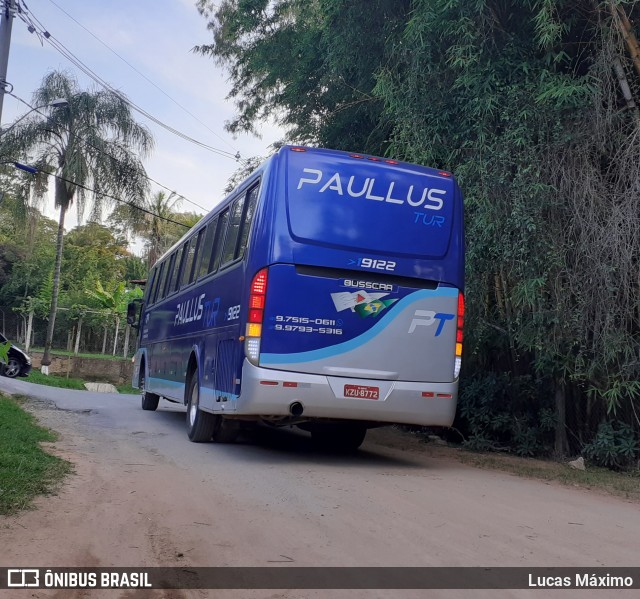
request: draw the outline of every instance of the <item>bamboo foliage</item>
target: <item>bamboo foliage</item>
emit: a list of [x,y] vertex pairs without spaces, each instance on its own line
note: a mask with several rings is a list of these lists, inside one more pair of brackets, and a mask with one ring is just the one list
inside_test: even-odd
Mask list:
[[405,0],[391,3],[384,0],[318,0],[308,4],[293,0],[224,0],[221,4],[203,0],[198,2],[216,41],[198,49],[229,68],[237,110],[232,130],[254,130],[266,114],[279,114],[290,140],[396,158],[454,171],[465,194],[467,250],[467,307],[461,412],[477,445],[509,442],[524,452],[575,450],[597,433],[600,419],[617,418],[640,430],[636,415],[640,391],[640,137],[637,114],[640,67],[635,21],[640,15],[636,0],[533,0],[521,3],[515,0]]

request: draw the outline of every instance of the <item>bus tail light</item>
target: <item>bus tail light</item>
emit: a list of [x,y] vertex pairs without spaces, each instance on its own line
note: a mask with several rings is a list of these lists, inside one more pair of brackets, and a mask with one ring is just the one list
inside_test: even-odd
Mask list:
[[249,361],[254,365],[258,365],[260,353],[260,345],[268,278],[268,271],[266,268],[259,271],[253,278],[250,289],[249,304],[248,321],[246,325],[245,340],[245,353]]
[[464,314],[464,296],[462,292],[460,292],[458,298],[457,325],[456,338],[455,353],[454,376],[454,380],[458,378],[461,368],[463,334]]

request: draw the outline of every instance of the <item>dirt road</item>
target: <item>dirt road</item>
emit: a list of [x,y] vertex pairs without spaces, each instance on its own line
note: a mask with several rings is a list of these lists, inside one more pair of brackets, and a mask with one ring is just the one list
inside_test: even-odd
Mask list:
[[[37,500],[38,509],[0,520],[0,566],[268,566],[279,563],[300,566],[637,566],[640,562],[640,511],[638,504],[589,492],[473,468],[430,454],[429,446],[396,448],[376,442],[375,433],[357,455],[345,457],[314,452],[305,434],[287,430],[262,430],[233,445],[193,444],[186,437],[183,409],[163,402],[155,414],[140,410],[138,397],[55,390],[1,379],[0,389],[39,394],[30,405],[42,423],[62,433],[53,450],[75,463],[76,474],[70,477],[58,495]],[[531,591],[210,591],[153,591],[155,597],[507,597],[588,596],[595,597],[631,596],[638,591]],[[27,591],[13,594],[22,597],[148,597],[129,591]]]

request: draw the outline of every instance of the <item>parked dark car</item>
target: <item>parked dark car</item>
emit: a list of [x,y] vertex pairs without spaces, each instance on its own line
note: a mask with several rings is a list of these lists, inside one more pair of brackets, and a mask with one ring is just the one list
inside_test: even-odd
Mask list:
[[[18,376],[27,377],[33,365],[31,359],[23,350],[12,344],[8,352],[8,361],[3,370],[1,365],[0,368],[0,373],[1,373],[10,378],[14,378]],[[0,343],[6,343],[8,340],[0,332]]]

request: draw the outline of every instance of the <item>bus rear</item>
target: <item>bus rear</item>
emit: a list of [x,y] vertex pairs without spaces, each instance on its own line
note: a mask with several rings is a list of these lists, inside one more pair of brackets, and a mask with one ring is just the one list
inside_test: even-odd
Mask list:
[[237,413],[313,421],[319,419],[372,423],[402,423],[449,426],[455,415],[462,346],[463,300],[463,242],[462,195],[450,173],[391,160],[327,150],[284,147],[272,164],[264,199],[262,221],[247,265],[252,276],[245,336],[245,361]]

